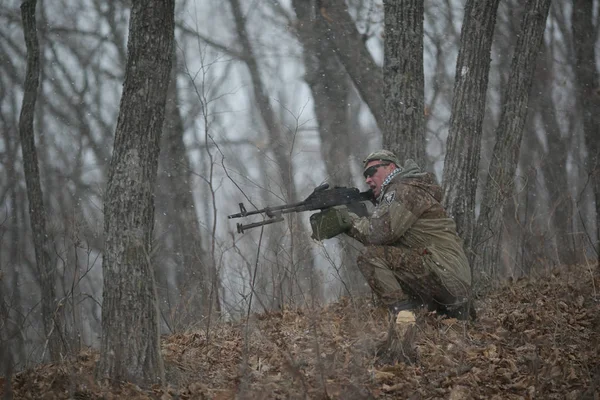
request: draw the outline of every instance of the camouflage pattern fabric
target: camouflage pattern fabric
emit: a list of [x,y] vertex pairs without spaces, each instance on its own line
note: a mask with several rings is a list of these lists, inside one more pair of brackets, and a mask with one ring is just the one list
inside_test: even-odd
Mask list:
[[311,237],[316,240],[322,240],[334,237],[346,231],[350,228],[351,224],[349,213],[346,206],[335,206],[328,209],[311,215],[309,219],[313,233]]
[[383,161],[387,161],[393,163],[400,168],[401,164],[396,155],[392,152],[388,150],[379,150],[369,154],[363,161],[363,168],[366,168],[366,165],[371,161],[379,160]]
[[[347,233],[367,246],[364,253],[359,257],[360,268],[373,289],[385,303],[391,298],[405,299],[407,295],[416,295],[422,298],[432,299],[443,304],[460,304],[466,302],[470,291],[471,279],[470,268],[463,247],[462,241],[457,234],[454,221],[448,217],[441,204],[442,189],[435,181],[433,174],[423,173],[413,161],[409,160],[382,190],[373,213],[370,217],[359,217],[351,213],[352,226]],[[390,271],[385,274],[382,270]]]
[[428,255],[426,248],[406,250],[392,246],[367,246],[357,259],[358,266],[372,289],[384,305],[389,306],[403,300],[410,300],[428,307],[442,305],[449,308],[464,303],[468,295],[469,287],[459,280],[450,278],[444,282],[434,270],[430,269],[425,259]]

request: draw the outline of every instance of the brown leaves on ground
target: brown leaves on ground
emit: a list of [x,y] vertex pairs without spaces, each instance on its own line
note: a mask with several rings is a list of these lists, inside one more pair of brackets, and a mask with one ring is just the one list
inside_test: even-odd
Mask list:
[[480,319],[474,323],[467,323],[430,314],[418,314],[415,343],[417,351],[416,363],[409,365],[404,363],[381,365],[377,362],[376,351],[387,340],[388,316],[384,310],[374,309],[368,301],[347,299],[320,309],[304,309],[252,316],[248,321],[218,325],[207,334],[201,331],[171,335],[163,338],[163,354],[167,371],[167,386],[143,389],[128,383],[111,386],[99,386],[93,380],[94,365],[97,355],[93,350],[82,353],[74,360],[58,365],[45,365],[17,374],[12,381],[15,398],[24,399],[242,399],[483,399],[600,399],[600,276],[584,267],[566,267],[562,271],[536,279],[524,279],[507,285],[476,304]]

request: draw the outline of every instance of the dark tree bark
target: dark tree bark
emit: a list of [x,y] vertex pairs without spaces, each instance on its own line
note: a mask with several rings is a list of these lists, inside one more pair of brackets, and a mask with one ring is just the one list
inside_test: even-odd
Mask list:
[[456,67],[453,98],[443,177],[444,205],[456,223],[458,232],[465,244],[465,249],[469,252],[475,219],[475,206],[480,158],[483,120],[485,112],[490,62],[490,55],[499,0],[468,0],[465,7],[465,13],[461,32],[460,45]]
[[483,196],[480,214],[475,229],[472,247],[475,251],[471,256],[471,266],[473,264],[476,284],[482,278],[492,279],[497,275],[501,237],[503,228],[502,221],[504,209],[508,199],[513,195],[515,174],[523,131],[526,120],[529,96],[537,57],[543,37],[547,16],[551,0],[527,0],[518,39],[511,66],[510,74],[502,108],[499,124],[496,130],[496,139]]
[[385,28],[383,79],[384,112],[383,137],[384,148],[394,151],[401,161],[411,158],[423,167],[427,166],[425,138],[424,103],[423,41],[423,31],[424,9],[423,0],[384,0]]
[[335,54],[347,72],[364,102],[368,105],[380,129],[383,130],[385,123],[384,103],[382,94],[383,80],[383,73],[380,67],[375,63],[350,14],[345,0],[317,0],[318,11],[317,16],[327,29],[327,35],[316,39],[330,41],[330,46],[328,51]]
[[13,398],[12,382],[14,366],[14,359],[10,343],[14,336],[18,336],[18,327],[15,327],[10,316],[10,311],[7,306],[5,301],[4,284],[3,285],[4,275],[1,269],[0,271],[0,321],[2,321],[2,330],[0,330],[0,365],[1,373],[4,378],[3,391],[3,399],[12,400]]
[[133,0],[130,16],[128,50],[124,84],[109,174],[104,207],[105,218],[104,223],[105,245],[103,257],[104,291],[103,296],[101,352],[97,373],[98,379],[125,380],[144,385],[164,381],[164,370],[160,350],[158,315],[155,284],[151,262],[153,254],[152,238],[154,218],[154,193],[157,171],[160,137],[164,119],[166,94],[168,89],[174,37],[174,0],[161,0],[149,1]]
[[56,305],[54,281],[55,271],[51,251],[52,244],[47,229],[47,218],[40,181],[40,175],[33,128],[35,107],[39,85],[40,67],[40,59],[35,16],[37,0],[25,0],[21,6],[24,33],[27,50],[27,65],[23,99],[19,122],[19,128],[30,215],[30,219],[37,267],[37,272],[41,290],[41,298],[42,316],[45,334],[48,341],[48,349],[51,360],[59,360],[62,348],[59,334],[60,324],[56,321],[60,313],[55,312]]
[[593,16],[593,2],[589,0],[573,0],[573,7],[572,20],[573,38],[576,58],[575,69],[575,75],[579,108],[583,117],[583,127],[588,156],[587,165],[589,180],[592,187],[596,214],[596,233],[595,242],[596,256],[598,260],[598,268],[600,268],[600,259],[598,255],[600,251],[600,78],[596,64],[597,36],[592,20]]

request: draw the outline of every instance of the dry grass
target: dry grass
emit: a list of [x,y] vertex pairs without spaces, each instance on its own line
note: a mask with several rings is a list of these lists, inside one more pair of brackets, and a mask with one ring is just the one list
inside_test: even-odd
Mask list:
[[97,399],[124,398],[133,399],[306,399],[370,399],[374,398],[445,399],[599,399],[600,389],[596,384],[600,377],[600,299],[596,291],[600,284],[600,276],[584,267],[572,267],[538,279],[520,280],[495,291],[477,304],[479,320],[473,323],[441,318],[434,314],[419,314],[417,320],[414,363],[393,363],[376,356],[388,334],[388,318],[385,310],[375,309],[366,299],[351,303],[347,298],[317,310],[300,309],[252,316],[248,321],[218,325],[207,338],[203,331],[183,333],[163,338],[163,354],[167,370],[167,386],[143,389],[126,383],[109,387],[99,386],[92,380],[96,352],[88,350],[71,362],[59,365],[45,365],[17,374],[12,381],[16,398]]

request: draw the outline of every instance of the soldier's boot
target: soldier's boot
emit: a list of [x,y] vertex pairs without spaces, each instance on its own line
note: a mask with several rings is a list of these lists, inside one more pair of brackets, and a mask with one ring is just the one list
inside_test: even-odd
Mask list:
[[378,364],[394,364],[398,362],[403,362],[411,364],[416,362],[417,354],[415,343],[417,330],[416,323],[416,316],[414,310],[414,303],[410,301],[401,301],[390,306],[390,320],[387,339],[379,348],[377,352],[378,360]]
[[450,318],[455,318],[459,320],[468,320],[475,321],[477,318],[475,307],[471,301],[468,301],[458,306],[450,307],[442,307],[441,312],[443,314]]
[[399,313],[403,311],[408,311],[412,312],[415,308],[415,303],[411,300],[403,300],[396,302],[388,306],[390,317],[395,320]]
[[416,322],[416,317],[414,311],[410,310],[401,310],[397,315],[395,321],[396,327],[402,331],[405,331],[407,327],[408,327],[415,324]]

